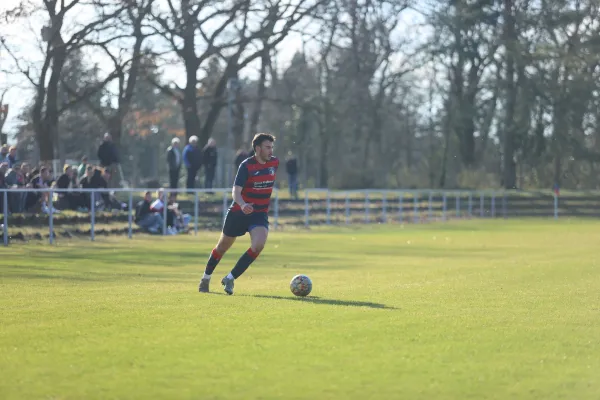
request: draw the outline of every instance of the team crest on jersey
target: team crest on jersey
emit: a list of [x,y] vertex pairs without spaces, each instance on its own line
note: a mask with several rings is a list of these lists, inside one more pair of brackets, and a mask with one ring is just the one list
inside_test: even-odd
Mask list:
[[268,167],[268,171],[270,175],[274,175],[275,173],[275,169],[274,167],[270,167],[269,169]]

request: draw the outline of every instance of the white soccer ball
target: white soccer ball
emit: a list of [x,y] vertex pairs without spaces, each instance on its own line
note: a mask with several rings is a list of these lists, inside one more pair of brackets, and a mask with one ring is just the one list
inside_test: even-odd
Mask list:
[[312,290],[312,283],[311,279],[307,276],[302,274],[300,274],[293,277],[290,283],[290,289],[293,294],[297,296],[307,296]]

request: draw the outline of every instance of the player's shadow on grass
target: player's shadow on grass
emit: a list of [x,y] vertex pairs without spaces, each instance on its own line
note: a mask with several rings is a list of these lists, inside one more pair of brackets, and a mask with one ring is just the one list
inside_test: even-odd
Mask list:
[[358,307],[366,307],[378,309],[392,309],[396,310],[398,308],[394,307],[388,306],[384,304],[371,302],[355,301],[340,300],[332,299],[327,299],[314,296],[302,297],[288,297],[282,296],[264,295],[260,295],[243,295],[249,297],[262,298],[293,301],[302,302],[306,302],[318,304],[335,305],[339,306]]

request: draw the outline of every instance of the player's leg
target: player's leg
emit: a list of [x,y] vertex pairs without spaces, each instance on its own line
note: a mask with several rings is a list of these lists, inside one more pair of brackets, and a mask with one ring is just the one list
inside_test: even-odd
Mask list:
[[224,290],[229,294],[233,294],[233,286],[234,280],[240,277],[256,259],[263,249],[266,243],[268,235],[268,230],[267,226],[261,225],[255,225],[250,228],[251,246],[240,258],[230,273],[221,281],[224,286]]
[[204,273],[199,286],[199,292],[209,292],[209,286],[211,277],[213,272],[223,256],[235,242],[236,238],[222,233],[217,244],[213,250],[212,250],[206,265]]
[[212,251],[207,264],[204,275],[200,283],[199,290],[201,292],[208,292],[210,279],[214,270],[223,256],[233,244],[237,237],[245,235],[247,228],[246,218],[239,213],[228,211],[225,220],[221,236],[216,246]]

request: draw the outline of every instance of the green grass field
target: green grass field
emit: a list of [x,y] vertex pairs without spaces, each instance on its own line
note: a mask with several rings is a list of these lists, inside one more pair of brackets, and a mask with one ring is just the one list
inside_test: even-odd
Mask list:
[[[528,221],[470,221],[414,226],[370,226],[273,233],[261,257],[236,284],[235,296],[226,296],[218,283],[249,244],[243,237],[215,270],[211,294],[199,294],[196,288],[208,254],[218,236],[214,233],[185,237],[118,239],[100,238],[98,242],[61,240],[57,245],[17,245],[0,249],[0,399],[567,399],[600,399],[600,268],[599,261],[600,223],[584,221]],[[307,273],[315,283],[310,298],[295,298],[289,291],[289,280],[297,273]]]

